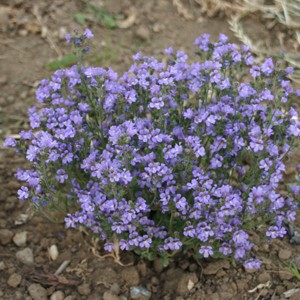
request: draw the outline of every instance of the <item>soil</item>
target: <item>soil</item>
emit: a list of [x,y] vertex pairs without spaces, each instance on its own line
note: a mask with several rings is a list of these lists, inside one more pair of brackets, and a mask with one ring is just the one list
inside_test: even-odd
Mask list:
[[[292,261],[300,263],[300,246],[289,243],[289,237],[268,243],[259,232],[251,232],[252,238],[255,242],[255,255],[263,260],[263,267],[255,272],[244,269],[241,265],[222,260],[196,260],[192,257],[180,257],[165,268],[157,261],[152,262],[142,261],[132,253],[121,253],[121,260],[125,267],[118,264],[101,249],[101,244],[91,238],[88,232],[65,229],[63,222],[52,222],[44,215],[32,211],[28,202],[18,201],[16,192],[20,185],[14,177],[17,168],[25,164],[25,160],[0,146],[0,299],[52,300],[93,299],[113,300],[138,299],[188,300],[265,299],[300,299],[300,275],[297,270],[293,273],[290,267]],[[32,0],[0,0],[0,145],[6,135],[15,134],[28,127],[26,113],[28,108],[35,103],[34,93],[39,81],[52,73],[50,66],[71,51],[64,43],[64,34],[75,29],[91,28],[95,36],[92,47],[91,63],[113,68],[119,72],[125,71],[132,62],[131,56],[140,50],[149,55],[162,56],[162,50],[172,45],[191,54],[195,49],[191,46],[195,38],[203,33],[210,33],[215,40],[220,32],[229,36],[232,42],[239,42],[230,31],[224,11],[215,11],[211,14],[201,8],[200,1],[152,0],[148,1],[120,0],[85,1],[65,0],[44,1]],[[265,28],[262,20],[253,15],[247,21],[247,32],[257,41],[278,45],[276,27],[269,30]],[[95,12],[87,11],[87,5],[101,8],[102,16],[114,16],[119,24],[112,30],[95,16]],[[294,224],[300,226],[300,217]],[[291,164],[300,158],[296,155]]]

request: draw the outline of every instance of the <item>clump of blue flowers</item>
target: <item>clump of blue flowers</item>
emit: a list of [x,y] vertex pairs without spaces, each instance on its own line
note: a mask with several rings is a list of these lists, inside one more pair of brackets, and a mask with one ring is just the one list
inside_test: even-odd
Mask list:
[[[270,57],[260,65],[255,63],[248,47],[242,46],[241,50],[234,44],[229,43],[227,37],[221,34],[218,42],[212,43],[207,33],[196,39],[195,44],[198,48],[199,61],[190,63],[185,52],[166,48],[167,64],[139,53],[134,56],[134,64],[120,77],[113,70],[85,66],[80,62],[69,69],[57,70],[49,80],[42,80],[36,94],[39,105],[29,109],[30,131],[21,131],[19,142],[9,137],[5,142],[6,146],[15,147],[24,154],[33,167],[28,170],[18,170],[16,177],[26,183],[18,190],[19,200],[30,199],[36,207],[53,206],[66,209],[67,213],[65,220],[67,227],[86,227],[105,242],[105,250],[113,252],[117,246],[122,250],[134,251],[143,257],[150,259],[160,257],[165,261],[179,251],[191,253],[201,258],[227,256],[244,263],[247,268],[260,268],[260,261],[252,257],[253,244],[248,230],[263,226],[267,239],[281,237],[287,233],[283,223],[295,220],[300,187],[297,183],[289,187],[282,181],[285,170],[285,160],[296,145],[300,132],[300,124],[297,111],[292,107],[290,99],[300,95],[299,91],[295,91],[286,77],[293,69],[278,70]],[[80,59],[88,49],[82,47],[85,40],[94,36],[89,29],[83,35],[67,36],[67,41],[73,43]]]

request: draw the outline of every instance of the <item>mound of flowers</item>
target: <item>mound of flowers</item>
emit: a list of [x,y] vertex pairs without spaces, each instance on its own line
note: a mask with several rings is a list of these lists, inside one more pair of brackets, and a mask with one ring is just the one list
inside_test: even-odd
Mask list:
[[293,89],[287,77],[293,69],[279,70],[270,57],[261,64],[256,64],[248,47],[229,43],[227,37],[221,33],[218,42],[211,42],[208,33],[201,36],[194,41],[198,49],[196,62],[188,62],[188,56],[185,52],[166,49],[167,63],[138,53],[133,57],[134,63],[121,77],[111,69],[83,66],[82,58],[87,49],[82,45],[94,35],[87,29],[83,35],[67,36],[67,40],[73,44],[79,59],[78,64],[70,68],[56,71],[50,79],[42,80],[36,95],[39,104],[29,109],[31,131],[20,131],[20,140],[6,138],[5,145],[17,148],[31,164],[32,168],[28,170],[19,169],[15,176],[25,184],[18,190],[19,200],[30,199],[35,207],[53,207],[66,211],[66,227],[85,227],[105,242],[105,250],[112,252],[117,246],[122,250],[134,251],[142,257],[153,259],[160,256],[164,262],[178,252],[191,253],[198,257],[231,257],[244,263],[247,268],[260,268],[261,261],[252,257],[253,244],[248,233],[250,229],[263,228],[267,240],[286,235],[285,222],[294,221],[298,204],[299,185],[298,180],[292,185],[284,184],[285,160],[297,145],[300,128],[297,111],[291,104],[291,99],[299,96],[299,92]]

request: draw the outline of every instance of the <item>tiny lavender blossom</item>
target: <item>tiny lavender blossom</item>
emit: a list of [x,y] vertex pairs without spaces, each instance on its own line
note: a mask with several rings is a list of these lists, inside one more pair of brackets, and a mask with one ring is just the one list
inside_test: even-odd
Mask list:
[[261,262],[251,256],[253,244],[248,230],[259,226],[265,230],[266,239],[282,237],[286,234],[285,223],[295,219],[300,193],[300,186],[297,180],[289,186],[282,181],[285,170],[285,159],[297,144],[300,134],[300,124],[297,111],[292,107],[290,99],[299,97],[299,91],[294,91],[286,77],[293,69],[277,70],[272,59],[268,58],[260,65],[255,63],[248,47],[242,46],[242,51],[221,34],[218,42],[212,43],[209,35],[205,34],[196,39],[198,62],[189,62],[188,56],[182,51],[177,52],[170,47],[165,52],[169,57],[166,65],[153,57],[144,56],[140,53],[134,55],[134,64],[121,77],[111,69],[82,66],[84,43],[94,35],[88,28],[82,35],[66,35],[66,40],[74,46],[78,57],[78,64],[70,68],[56,71],[49,80],[42,80],[36,94],[39,105],[28,110],[31,130],[20,132],[20,141],[8,137],[3,145],[17,148],[19,153],[24,153],[31,166],[29,170],[18,170],[16,177],[25,183],[18,191],[19,200],[31,199],[36,207],[57,206],[66,208],[66,226],[74,228],[84,226],[105,242],[104,247],[109,252],[116,251],[118,246],[125,251],[133,251],[150,259],[160,257],[165,261],[176,253],[182,251],[192,253],[200,258],[220,256],[233,258],[244,263],[246,268],[260,268]]

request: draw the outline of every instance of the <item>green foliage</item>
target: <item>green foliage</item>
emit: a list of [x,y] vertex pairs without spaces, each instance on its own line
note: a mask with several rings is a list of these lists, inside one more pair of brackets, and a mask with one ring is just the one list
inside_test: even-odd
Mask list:
[[69,54],[58,60],[54,60],[47,64],[47,68],[48,68],[51,70],[55,70],[63,68],[69,67],[74,64],[76,63],[76,58],[75,54]]
[[115,20],[114,16],[112,16],[107,12],[102,9],[95,6],[83,0],[80,0],[80,1],[84,7],[84,11],[75,13],[74,18],[74,19],[77,23],[81,25],[85,25],[87,21],[91,21],[91,17],[87,17],[90,15],[92,16],[92,21],[102,24],[109,29],[115,29],[117,26],[116,20]]

